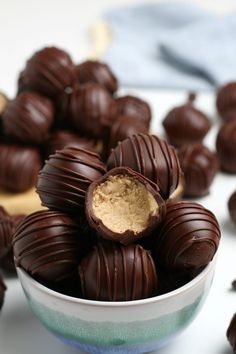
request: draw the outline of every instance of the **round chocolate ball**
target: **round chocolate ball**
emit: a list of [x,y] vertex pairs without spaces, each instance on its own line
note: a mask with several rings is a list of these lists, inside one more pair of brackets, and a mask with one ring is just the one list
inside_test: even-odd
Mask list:
[[22,268],[34,278],[44,283],[59,283],[64,280],[70,278],[75,272],[77,267],[78,259],[79,226],[77,221],[73,219],[66,214],[61,212],[44,210],[33,213],[25,218],[16,229],[13,239],[13,250],[17,266]]
[[148,130],[150,125],[151,119],[151,109],[148,103],[145,101],[137,97],[129,95],[125,96],[123,96],[116,99],[117,109],[117,114],[120,115],[130,116],[134,117],[138,120],[139,120],[146,125],[146,126]]
[[4,300],[5,295],[6,287],[3,281],[1,274],[0,275],[0,310],[1,310]]
[[162,265],[170,269],[186,270],[192,268],[197,268],[197,269],[206,265],[213,259],[218,247],[220,239],[220,231],[219,226],[214,214],[199,204],[193,202],[181,201],[183,202],[172,203],[174,202],[167,203],[167,207],[166,216],[161,226],[160,230],[157,231],[156,240],[156,250],[155,250],[157,258]]
[[178,154],[179,159],[182,170],[184,174],[184,197],[201,197],[206,195],[209,193],[209,189],[218,170],[218,159],[216,153],[212,151],[205,146],[199,143],[196,144],[186,145],[179,149]]
[[220,88],[217,94],[216,102],[216,106],[219,114],[221,118],[225,121],[228,121],[232,119],[236,118],[236,82],[231,82],[221,87]]
[[88,60],[76,66],[76,69],[79,82],[82,84],[89,82],[94,82],[99,84],[104,87],[112,94],[116,91],[118,87],[118,83],[117,79],[107,64],[98,61]]
[[31,92],[24,92],[19,94],[16,98],[8,103],[2,117],[4,133],[9,136],[20,142],[24,143],[33,144],[39,144],[48,139],[49,131],[53,123],[54,117],[54,106],[50,100],[38,94]]
[[35,91],[52,98],[56,98],[60,92],[61,92],[67,87],[72,85],[76,80],[76,69],[68,53],[61,49],[54,47],[46,47],[34,53],[32,57],[27,61],[26,66],[24,70],[20,75],[19,82],[18,81],[19,87],[18,91],[22,91],[26,90]]
[[220,165],[220,169],[225,172],[235,174],[236,172],[236,120],[232,120],[223,124],[219,130],[217,135],[216,142],[216,148],[218,155]]
[[122,141],[131,136],[138,133],[144,133],[144,134],[148,133],[148,129],[146,125],[140,120],[137,120],[135,117],[131,116],[126,116],[122,115],[124,116],[118,116],[116,120],[112,125],[110,129],[109,138],[108,148],[110,149],[116,147],[119,141]]
[[187,144],[201,142],[211,127],[211,123],[208,117],[204,113],[192,106],[192,105],[189,101],[188,103],[178,107],[176,107],[169,112],[163,121],[163,125],[168,139],[169,143],[177,147]]
[[118,143],[117,147],[111,150],[107,163],[108,170],[109,170],[115,167],[128,167],[141,174],[159,186],[161,196],[165,199],[171,198],[177,189],[181,195],[182,189],[181,187],[182,183],[182,173],[177,154],[174,148],[165,141],[154,135],[142,134],[137,134]]
[[42,202],[42,205],[47,207],[50,209],[61,210],[67,212],[78,213],[79,210],[84,208],[85,196],[87,190],[90,184],[95,180],[99,178],[106,172],[106,168],[99,155],[90,151],[75,147],[70,147],[68,146],[52,155],[49,158],[40,172],[38,177],[37,188],[37,192]]
[[156,295],[157,287],[157,276],[154,262],[149,252],[145,250],[139,245],[132,244],[126,247],[118,244],[112,243],[103,244],[99,243],[82,261],[79,266],[79,272],[83,297],[87,299],[105,301],[125,301],[136,300],[154,296]]
[[226,335],[229,342],[232,347],[234,354],[236,351],[236,312],[233,316],[227,329]]
[[228,201],[228,208],[230,216],[233,222],[236,224],[236,191],[234,191],[231,195]]
[[142,237],[148,236],[151,232],[162,220],[165,214],[165,204],[156,187],[151,182],[141,175],[128,168],[115,168],[111,170],[99,179],[94,182],[89,186],[86,196],[86,215],[89,223],[98,233],[102,237],[109,240],[119,242],[125,245],[136,241]]
[[0,168],[0,188],[8,190],[14,192],[23,192],[34,186],[36,182],[37,178],[41,165],[41,160],[40,155],[38,150],[34,148],[15,145],[8,145],[0,144],[0,166],[4,166],[4,168]]

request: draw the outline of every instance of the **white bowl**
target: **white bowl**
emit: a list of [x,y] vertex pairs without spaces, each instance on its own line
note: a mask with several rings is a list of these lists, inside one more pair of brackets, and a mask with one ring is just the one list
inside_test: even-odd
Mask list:
[[81,349],[86,352],[100,354],[120,353],[124,354],[128,353],[137,354],[152,351],[165,344],[190,324],[199,311],[208,293],[212,283],[215,266],[215,259],[197,276],[191,281],[178,289],[163,295],[141,300],[122,302],[106,302],[81,299],[60,294],[42,285],[29,276],[23,269],[17,267],[17,272],[22,286],[29,303],[34,313],[49,330],[65,342]]

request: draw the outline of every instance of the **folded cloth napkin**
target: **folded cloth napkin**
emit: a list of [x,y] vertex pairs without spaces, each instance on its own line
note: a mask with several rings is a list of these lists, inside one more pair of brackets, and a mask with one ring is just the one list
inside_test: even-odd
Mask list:
[[207,11],[196,4],[180,3],[160,3],[132,7],[118,8],[105,14],[105,20],[112,32],[113,40],[103,59],[111,66],[123,86],[132,86],[174,88],[192,90],[205,90],[212,89],[230,80],[236,79],[236,12],[224,17]]

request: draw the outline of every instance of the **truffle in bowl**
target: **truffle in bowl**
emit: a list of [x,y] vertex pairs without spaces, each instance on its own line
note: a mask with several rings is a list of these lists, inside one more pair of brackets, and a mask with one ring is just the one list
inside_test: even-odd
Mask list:
[[46,287],[35,280],[22,269],[17,266],[17,273],[29,304],[35,314],[46,327],[54,334],[65,342],[89,353],[100,353],[104,354],[113,353],[146,353],[157,349],[166,344],[188,326],[196,316],[201,308],[211,287],[214,274],[216,255],[213,260],[192,280],[181,287],[165,294],[140,300],[111,302],[81,299],[61,294]]

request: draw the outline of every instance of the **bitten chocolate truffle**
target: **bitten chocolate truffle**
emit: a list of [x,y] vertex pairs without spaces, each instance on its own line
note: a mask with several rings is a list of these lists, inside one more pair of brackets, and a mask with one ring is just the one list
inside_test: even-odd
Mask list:
[[201,142],[211,127],[211,123],[208,117],[204,113],[197,109],[189,102],[181,106],[176,107],[169,112],[163,121],[163,126],[165,130],[167,137],[169,143],[177,147],[187,144],[189,144]]
[[0,310],[1,310],[4,300],[5,293],[6,287],[3,281],[1,274],[0,275]]
[[111,127],[109,137],[109,149],[116,147],[119,141],[122,141],[131,136],[138,133],[144,133],[144,134],[148,133],[148,129],[146,125],[140,120],[138,120],[134,117],[130,116],[119,116]]
[[74,147],[65,147],[64,149],[56,152],[56,154],[50,156],[39,174],[37,185],[37,192],[42,202],[42,205],[47,207],[50,209],[61,210],[67,212],[78,213],[79,209],[84,208],[85,194],[90,184],[94,181],[102,176],[106,171],[106,167],[101,160],[99,155],[90,151]]
[[7,97],[4,93],[0,91],[0,117],[1,117],[5,109],[8,102],[8,98]]
[[0,144],[0,166],[5,166],[0,168],[0,188],[8,190],[14,192],[23,192],[35,185],[37,179],[38,173],[41,167],[41,159],[38,150],[31,147],[26,147],[15,145],[6,145]]
[[216,142],[216,148],[218,155],[220,165],[220,169],[225,172],[235,174],[236,172],[236,120],[232,120],[223,124],[219,130],[217,135]]
[[161,196],[165,199],[171,198],[174,193],[177,199],[177,194],[181,194],[182,190],[182,181],[183,175],[180,166],[176,150],[165,141],[154,135],[142,134],[136,134],[119,143],[115,149],[112,149],[107,162],[108,171],[109,170],[115,167],[128,167],[141,174],[159,186]]
[[94,82],[99,84],[106,88],[112,95],[117,89],[118,87],[118,82],[116,77],[107,64],[97,61],[88,60],[80,64],[76,67],[78,79],[81,84],[83,84],[89,82]]
[[104,87],[98,84],[90,82],[86,84],[78,86],[73,88],[70,99],[70,103],[68,105],[69,113],[68,115],[71,121],[71,124],[79,131],[88,136],[96,138],[103,138],[107,136],[109,131],[110,126],[112,125],[116,117],[116,105],[115,101],[111,95],[107,91]]
[[151,184],[146,178],[130,169],[122,168],[114,168],[98,180],[92,183],[89,187],[86,196],[86,215],[89,223],[103,238],[114,241],[117,241],[125,245],[135,241],[141,237],[148,236],[151,232],[162,220],[165,214],[165,203],[159,193],[155,185]]
[[228,201],[228,208],[230,216],[233,222],[236,224],[236,191],[234,191],[231,195]]
[[78,250],[79,228],[77,221],[73,219],[66,214],[61,212],[44,210],[36,212],[26,217],[16,229],[13,239],[13,249],[17,267],[21,267],[33,277],[44,283],[58,283],[72,276],[77,269],[78,257]]
[[26,90],[35,91],[52,98],[56,98],[60,92],[61,92],[67,87],[72,85],[76,80],[76,69],[68,53],[61,49],[54,47],[46,47],[34,53],[32,57],[27,61],[26,66],[23,72],[21,72],[19,81],[18,82],[19,87],[18,91],[22,91]]
[[212,151],[205,146],[199,143],[197,144],[186,145],[179,149],[178,154],[179,159],[182,170],[184,174],[184,197],[201,197],[206,195],[209,193],[209,189],[218,170],[218,159],[216,153]]
[[230,322],[229,326],[226,333],[227,338],[231,346],[235,354],[236,352],[236,313],[235,313],[232,318]]
[[236,82],[231,82],[221,87],[217,93],[216,104],[217,109],[220,116],[224,121],[228,121],[233,119],[236,118]]
[[34,145],[35,144],[40,144],[48,138],[49,132],[54,120],[54,106],[50,100],[38,94],[31,92],[24,92],[20,94],[13,100],[8,103],[2,117],[4,133],[9,136],[20,142]]
[[167,209],[166,216],[161,226],[160,230],[157,230],[156,239],[156,254],[157,258],[162,265],[171,269],[185,270],[191,268],[199,268],[208,264],[213,259],[218,247],[220,239],[220,231],[219,226],[214,214],[199,204],[192,202],[183,201],[176,203],[167,203]]
[[125,301],[136,300],[154,296],[156,295],[157,285],[157,276],[155,266],[152,258],[149,252],[145,250],[139,245],[132,244],[125,247],[116,243],[103,244],[99,243],[87,257],[82,260],[79,267],[79,272],[83,297],[87,299],[105,301]]
[[141,121],[142,121],[146,126],[148,130],[150,125],[151,119],[151,109],[148,103],[145,101],[137,97],[129,95],[125,96],[123,96],[116,99],[117,109],[117,114],[120,115],[132,116]]

